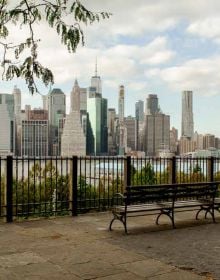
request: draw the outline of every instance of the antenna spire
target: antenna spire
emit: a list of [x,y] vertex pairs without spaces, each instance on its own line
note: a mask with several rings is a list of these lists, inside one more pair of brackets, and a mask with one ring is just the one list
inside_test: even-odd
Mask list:
[[95,70],[95,76],[97,76],[97,57],[96,57]]

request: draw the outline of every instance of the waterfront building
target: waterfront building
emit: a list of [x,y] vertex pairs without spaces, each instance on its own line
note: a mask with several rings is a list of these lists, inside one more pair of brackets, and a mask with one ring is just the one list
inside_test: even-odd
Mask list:
[[220,138],[216,137],[215,138],[215,147],[216,149],[220,149]]
[[182,131],[181,135],[192,139],[194,134],[194,130],[193,111],[193,92],[191,91],[183,91],[182,94]]
[[204,149],[215,148],[215,135],[209,134],[205,134],[203,138],[203,147]]
[[201,134],[200,134],[196,131],[194,134],[193,139],[195,142],[195,149],[198,150],[203,150],[204,148],[204,138],[203,140],[204,136]]
[[0,94],[0,155],[8,155],[13,153],[14,151],[14,140],[15,136],[14,123],[14,95],[12,94]]
[[181,137],[179,141],[179,147],[180,155],[183,155],[189,153],[194,152],[196,148],[196,142],[192,139],[190,137],[182,136]]

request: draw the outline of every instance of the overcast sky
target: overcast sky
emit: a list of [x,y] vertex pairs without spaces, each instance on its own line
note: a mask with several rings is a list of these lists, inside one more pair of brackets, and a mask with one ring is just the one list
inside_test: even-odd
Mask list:
[[[79,47],[75,54],[70,54],[60,43],[55,33],[49,27],[38,25],[36,31],[42,39],[41,46],[39,50],[39,58],[44,65],[48,65],[55,75],[55,87],[59,87],[66,93],[68,98],[76,77],[81,87],[89,87],[90,79],[94,73],[96,56],[98,60],[98,74],[102,77],[103,87],[103,96],[108,99],[109,107],[115,107],[117,111],[118,88],[122,83],[125,87],[125,109],[126,115],[134,115],[134,102],[140,99],[145,101],[149,93],[158,94],[161,110],[171,116],[171,126],[181,129],[181,91],[186,90],[193,90],[194,112],[194,128],[200,133],[212,133],[220,137],[220,0],[214,0],[135,0],[113,0],[109,1],[97,0],[84,0],[85,5],[95,11],[108,11],[113,13],[112,18],[85,28],[85,34],[86,38],[84,47]],[[29,103],[34,107],[42,105],[40,96],[31,97],[21,81],[14,81],[6,83],[1,81],[1,92],[11,92],[15,83],[23,91],[23,103]],[[46,94],[49,89],[41,87],[41,93]],[[14,32],[13,36],[20,38],[19,32]]]

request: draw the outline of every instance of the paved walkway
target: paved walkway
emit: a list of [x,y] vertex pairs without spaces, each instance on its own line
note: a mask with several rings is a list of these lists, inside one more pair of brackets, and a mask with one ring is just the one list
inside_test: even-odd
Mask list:
[[[186,223],[178,222],[178,229],[172,230],[167,220],[161,220],[164,225],[154,226],[154,216],[143,217],[129,220],[128,225],[130,234],[125,236],[122,226],[118,223],[114,223],[114,231],[110,232],[107,229],[111,217],[110,213],[86,214],[75,218],[66,217],[8,224],[0,224],[0,279],[5,280],[24,279],[55,279],[76,280],[85,279],[108,280],[139,280],[143,279],[160,280],[203,280],[220,279],[220,234],[220,218],[218,218],[219,223],[214,225],[209,221],[197,222],[193,219]],[[208,270],[203,266],[208,262]],[[215,260],[215,264],[210,265]]]

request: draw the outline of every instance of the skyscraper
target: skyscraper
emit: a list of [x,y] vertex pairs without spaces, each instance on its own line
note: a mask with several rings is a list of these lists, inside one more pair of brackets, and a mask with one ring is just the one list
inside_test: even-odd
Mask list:
[[160,111],[158,103],[158,98],[156,94],[149,94],[147,99],[146,102],[146,109],[145,111],[146,115],[152,115],[158,113]]
[[48,156],[48,114],[47,110],[41,109],[37,109],[31,110],[30,104],[29,106],[24,106],[26,107],[25,114],[21,118],[21,128],[19,131],[19,147],[20,149],[19,154],[22,156]]
[[14,96],[11,94],[0,94],[0,155],[6,155],[12,153],[13,153],[14,149]]
[[82,111],[86,112],[87,108],[87,89],[85,88],[80,88],[77,80],[76,79],[70,95],[70,112],[73,111]]
[[15,86],[13,90],[13,93],[12,93],[14,97],[14,110],[15,118],[18,119],[19,119],[21,111],[21,93],[20,89]]
[[54,88],[47,96],[47,100],[45,104],[47,104],[48,108],[48,112],[49,132],[49,154],[52,155],[60,155],[60,149],[59,145],[60,141],[58,133],[59,121],[61,119],[65,117],[66,113],[66,98],[64,93],[58,88]]
[[170,145],[170,116],[160,113],[158,114],[146,115],[145,118],[144,139],[144,150],[147,156],[156,156],[160,148],[161,149],[169,149]]
[[78,84],[78,82],[79,81],[75,80],[74,86],[71,92],[70,97],[70,112],[73,111],[75,111],[80,112],[80,88]]
[[[72,155],[85,156],[86,154],[86,126],[86,117],[87,117],[84,104],[84,100],[82,101],[82,95],[84,97],[76,79],[73,88],[70,95],[71,106],[70,107],[70,113],[66,117],[66,118],[63,122],[63,129],[61,139],[61,155],[64,156],[74,156]],[[83,104],[83,108],[81,107]]]
[[141,123],[144,119],[144,102],[142,100],[138,100],[135,104],[135,116],[136,120],[141,121]]
[[85,156],[86,154],[86,137],[83,130],[82,120],[80,112],[76,111],[71,111],[69,115],[67,115],[64,126],[63,131],[61,138],[61,155],[63,156],[67,156],[69,157],[74,155],[81,156]]
[[182,94],[182,135],[191,139],[193,138],[194,130],[193,111],[193,92],[191,91],[183,91]]
[[158,102],[158,97],[154,94],[150,94],[147,99],[146,110],[145,120],[144,122],[143,145],[144,150],[147,156],[156,156],[159,150],[163,149],[167,149],[166,150],[170,148],[170,116],[168,115],[163,114],[160,110]]
[[91,81],[91,87],[96,89],[96,93],[101,94],[102,94],[102,85],[100,76],[98,76],[97,71],[97,59],[96,61],[95,70],[95,74],[96,75],[92,76]]
[[48,120],[40,120],[35,119],[31,120],[22,120],[22,126],[21,145],[21,156],[48,156]]
[[137,146],[137,137],[136,132],[137,134],[137,127],[136,129],[137,123],[137,121],[135,117],[129,116],[124,118],[124,124],[127,130],[127,147],[131,149],[133,151],[135,151]]
[[14,116],[15,120],[14,125],[14,154],[18,156],[19,154],[20,156],[20,145],[19,138],[21,127],[21,93],[20,89],[15,86],[12,93],[14,97]]
[[124,119],[124,86],[122,85],[120,85],[119,90],[119,97],[118,104],[118,108],[119,122],[122,123],[123,123]]
[[107,146],[108,141],[107,120],[107,99],[103,98],[102,97],[101,78],[97,74],[97,63],[96,66],[95,75],[91,79],[91,86],[88,90],[87,107],[88,116],[87,129],[87,154],[92,154],[96,155],[105,154],[108,152],[108,144]]

